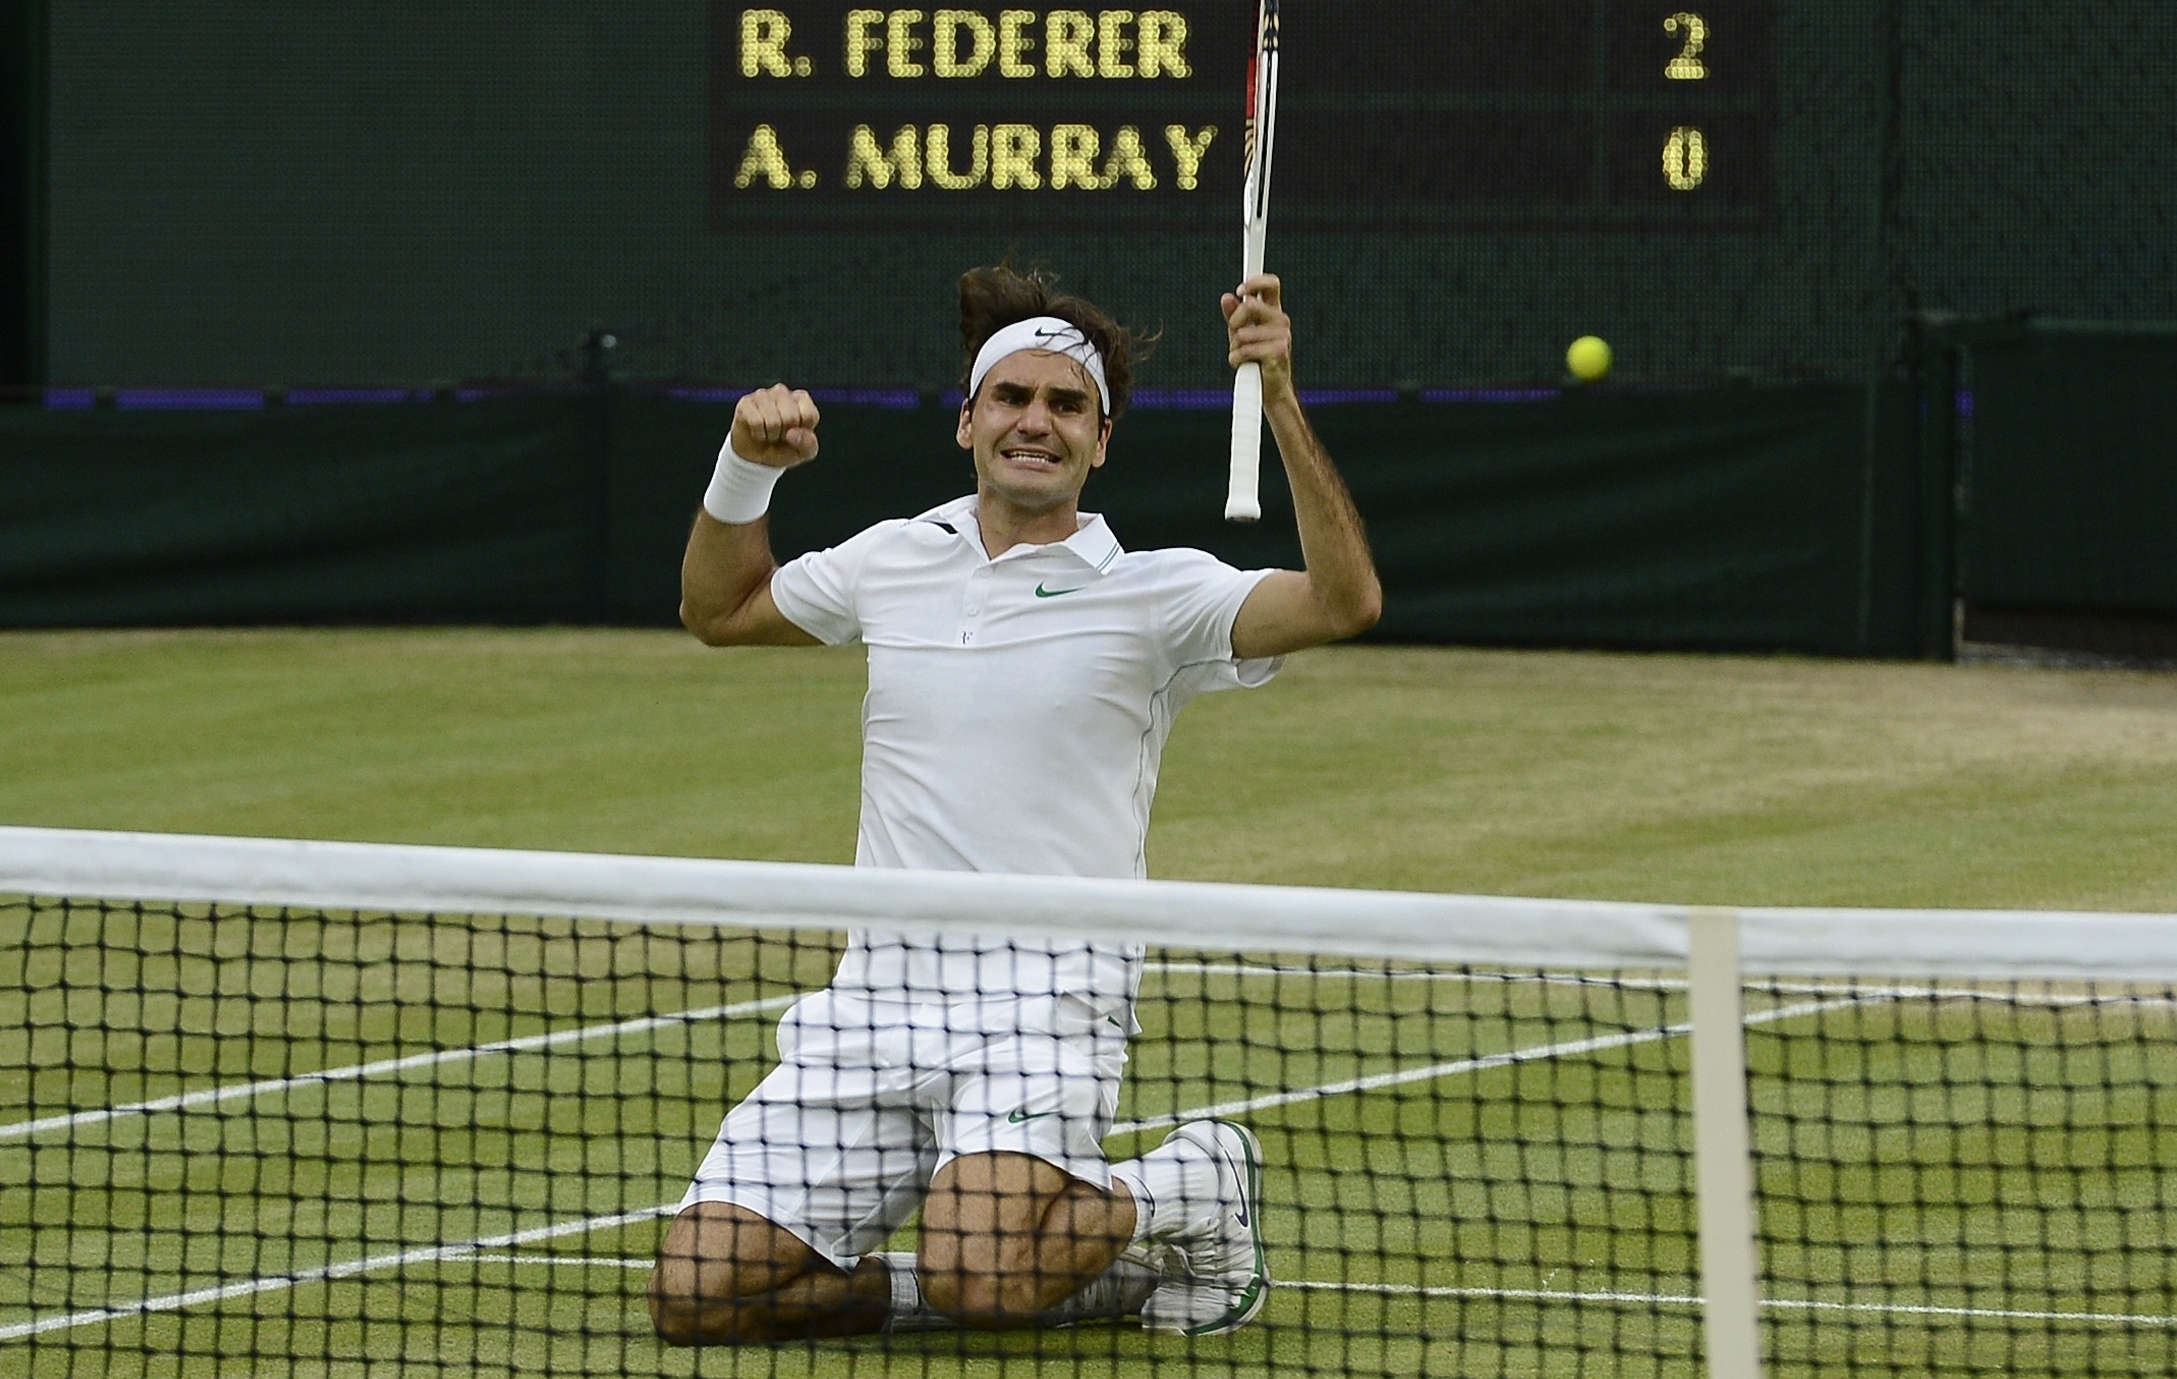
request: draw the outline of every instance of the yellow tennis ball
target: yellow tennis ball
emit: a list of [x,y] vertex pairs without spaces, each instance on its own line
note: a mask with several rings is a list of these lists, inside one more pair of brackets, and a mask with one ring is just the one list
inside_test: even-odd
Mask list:
[[1609,372],[1612,362],[1612,353],[1608,344],[1598,336],[1586,335],[1574,340],[1566,352],[1566,364],[1571,373],[1582,381],[1591,382],[1601,379]]

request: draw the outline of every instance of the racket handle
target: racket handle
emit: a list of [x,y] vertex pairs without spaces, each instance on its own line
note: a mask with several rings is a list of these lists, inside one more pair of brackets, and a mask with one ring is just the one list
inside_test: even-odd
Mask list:
[[1251,362],[1240,365],[1235,375],[1228,494],[1224,515],[1229,522],[1252,522],[1260,519],[1259,476],[1263,404],[1260,365]]

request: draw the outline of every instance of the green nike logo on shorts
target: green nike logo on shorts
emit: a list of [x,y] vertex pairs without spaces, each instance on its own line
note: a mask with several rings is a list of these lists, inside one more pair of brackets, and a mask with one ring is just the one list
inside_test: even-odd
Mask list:
[[1024,1108],[1016,1108],[1007,1116],[1007,1124],[1018,1124],[1053,1114],[1053,1112],[1044,1112],[1034,1113],[1026,1112]]

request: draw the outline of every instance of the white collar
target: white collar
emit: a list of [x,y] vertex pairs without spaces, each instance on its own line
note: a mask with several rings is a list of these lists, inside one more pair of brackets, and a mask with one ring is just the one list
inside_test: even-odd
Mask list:
[[[1124,551],[1102,514],[1076,512],[1077,528],[1072,536],[1060,542],[1017,545],[998,559],[1027,558],[1046,553],[1065,552],[1097,574],[1105,573]],[[983,550],[977,514],[977,495],[970,494],[927,511],[914,520],[932,523],[952,532],[961,539],[972,541],[979,552]]]

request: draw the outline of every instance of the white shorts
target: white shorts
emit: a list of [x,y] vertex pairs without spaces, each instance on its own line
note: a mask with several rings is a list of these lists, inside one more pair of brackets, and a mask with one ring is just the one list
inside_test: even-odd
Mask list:
[[1114,1119],[1126,1055],[1126,1022],[1069,996],[960,1005],[912,1004],[826,990],[800,1000],[781,1020],[776,1038],[782,1062],[728,1116],[679,1207],[710,1201],[736,1204],[787,1230],[832,1263],[849,1270],[915,1214],[937,1169],[960,1155],[1004,1151],[1038,1157],[1106,1191],[1111,1174],[1100,1144]]

